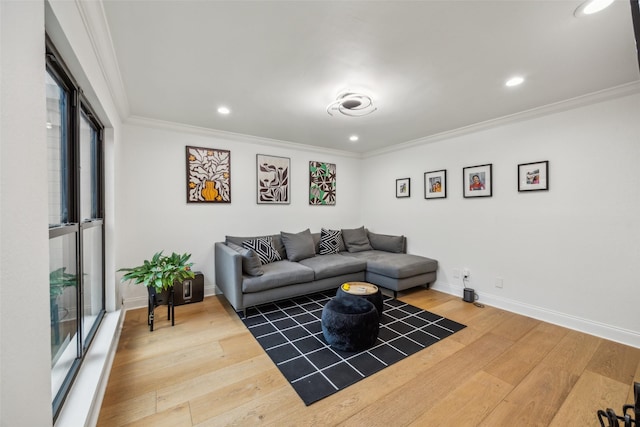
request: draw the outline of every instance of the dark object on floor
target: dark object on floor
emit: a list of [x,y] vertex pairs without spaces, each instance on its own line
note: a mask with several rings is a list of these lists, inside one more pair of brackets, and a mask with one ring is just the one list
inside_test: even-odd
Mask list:
[[[348,292],[344,290],[344,286],[348,284],[346,283],[339,287],[336,293],[336,298],[340,298],[345,295],[351,295],[368,300],[370,302],[375,306],[379,316],[383,315],[382,314],[383,308],[383,303],[382,294],[380,288],[374,285],[365,282],[364,284],[373,287],[377,291],[371,294],[353,294]],[[347,283],[352,287],[364,282],[352,282]]]
[[[624,422],[623,426],[626,427],[638,426],[640,422],[640,383],[634,381],[634,397],[635,401],[634,405],[628,404],[623,405],[622,412],[623,410],[623,416],[618,416],[613,409],[609,408],[605,410],[598,410],[597,413],[598,419],[602,427],[620,427],[620,421]],[[633,414],[628,414],[629,409],[633,411]],[[603,423],[606,419],[607,424]]]
[[174,289],[175,287],[174,304],[176,306],[198,302],[202,302],[204,297],[204,275],[196,270],[194,278],[186,279],[181,282],[175,282]]
[[474,289],[465,287],[463,291],[463,301],[470,303],[471,303],[475,302],[478,298],[477,293],[476,295]]
[[334,298],[326,304],[322,312],[321,320],[323,335],[330,346],[338,350],[351,352],[363,350],[372,346],[375,342],[378,334],[379,326],[378,322],[379,316],[375,306],[366,299],[345,294],[338,298]]
[[246,318],[240,318],[295,390],[307,406],[351,385],[463,329],[464,325],[383,295],[384,311],[380,319],[378,338],[373,347],[354,353],[344,352],[331,348],[324,338],[321,325],[322,308],[334,297],[335,291],[326,291],[258,306],[247,309]]

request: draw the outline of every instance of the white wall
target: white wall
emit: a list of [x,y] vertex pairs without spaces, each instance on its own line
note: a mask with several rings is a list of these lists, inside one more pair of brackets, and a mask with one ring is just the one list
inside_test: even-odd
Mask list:
[[[319,232],[321,227],[347,228],[360,226],[360,181],[360,159],[346,153],[319,150],[292,144],[268,143],[258,139],[244,138],[244,141],[222,137],[213,132],[195,131],[185,126],[158,126],[144,122],[124,126],[123,137],[126,142],[118,159],[117,214],[118,227],[117,268],[136,266],[159,250],[191,253],[195,269],[203,272],[205,280],[205,294],[214,294],[214,242],[223,241],[226,235],[239,235],[246,236],[278,233],[282,231],[295,232],[310,228],[312,232]],[[202,204],[186,202],[186,145],[231,150],[231,179],[232,199],[230,204]],[[291,205],[257,205],[256,200],[256,154],[264,154],[291,158]],[[337,206],[308,206],[308,166],[310,160],[336,163],[337,187]],[[146,302],[146,290],[140,286],[128,283],[123,285],[122,293],[127,306],[144,306]]]
[[[435,258],[440,262],[436,288],[462,296],[462,279],[452,277],[454,269],[468,267],[471,272],[469,284],[487,303],[631,344],[640,347],[640,330],[636,297],[638,284],[637,268],[640,252],[640,198],[638,170],[640,163],[640,95],[636,94],[575,109],[367,158],[363,165],[363,222],[374,231],[406,234],[410,252]],[[493,198],[462,198],[462,167],[493,163]],[[517,192],[517,164],[544,160],[550,161],[550,191],[524,193]],[[447,169],[448,195],[446,199],[424,200],[423,172]],[[395,199],[395,178],[411,177],[411,198]],[[494,286],[497,277],[504,278],[504,288]]]
[[44,68],[44,4],[37,2],[0,2],[0,273],[0,426],[45,426],[51,423],[50,368],[50,326],[48,292],[47,167]]
[[[60,23],[44,17],[50,13],[44,1],[0,1],[0,284],[0,426],[44,426],[52,424],[50,325],[48,289],[49,259],[47,177],[47,162],[45,90],[45,25],[95,108],[101,113],[101,119],[113,127],[108,133],[106,169],[107,181],[107,264],[113,265],[113,168],[114,146],[119,137],[117,127],[119,120],[80,17],[77,3],[65,1],[51,2]],[[107,275],[107,309],[116,309],[114,268]],[[94,380],[94,389],[84,389],[82,393],[90,405],[96,393]],[[84,425],[84,419],[77,409],[71,411],[78,423],[66,423],[62,425]],[[89,358],[93,361],[101,357],[94,354]],[[100,369],[93,369],[98,377],[101,373]]]

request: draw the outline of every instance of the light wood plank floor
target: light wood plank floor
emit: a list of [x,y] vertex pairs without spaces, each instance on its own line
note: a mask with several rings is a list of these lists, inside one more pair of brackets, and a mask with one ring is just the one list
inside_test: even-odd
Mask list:
[[221,295],[209,297],[200,303],[176,307],[176,326],[170,327],[164,307],[156,309],[156,331],[148,332],[145,309],[128,310],[99,418],[98,426],[227,426],[231,425],[322,426],[599,426],[595,411],[611,407],[619,414],[624,403],[633,403],[633,381],[640,381],[640,350],[491,307],[479,308],[451,295],[421,288],[400,294],[399,299],[467,325],[465,329],[342,391],[306,407]]

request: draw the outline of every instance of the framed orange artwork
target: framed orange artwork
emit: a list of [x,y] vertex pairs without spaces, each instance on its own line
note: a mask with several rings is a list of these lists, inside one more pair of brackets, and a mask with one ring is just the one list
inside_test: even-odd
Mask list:
[[187,203],[231,203],[231,182],[230,159],[230,151],[210,148],[187,146],[186,151],[187,177]]

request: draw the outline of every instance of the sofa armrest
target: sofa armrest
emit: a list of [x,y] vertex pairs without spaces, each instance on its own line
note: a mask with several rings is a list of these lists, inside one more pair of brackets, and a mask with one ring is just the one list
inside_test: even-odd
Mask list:
[[216,285],[222,292],[226,298],[236,311],[240,311],[244,310],[242,287],[242,259],[239,253],[222,242],[216,242],[214,246],[215,252],[215,277]]

